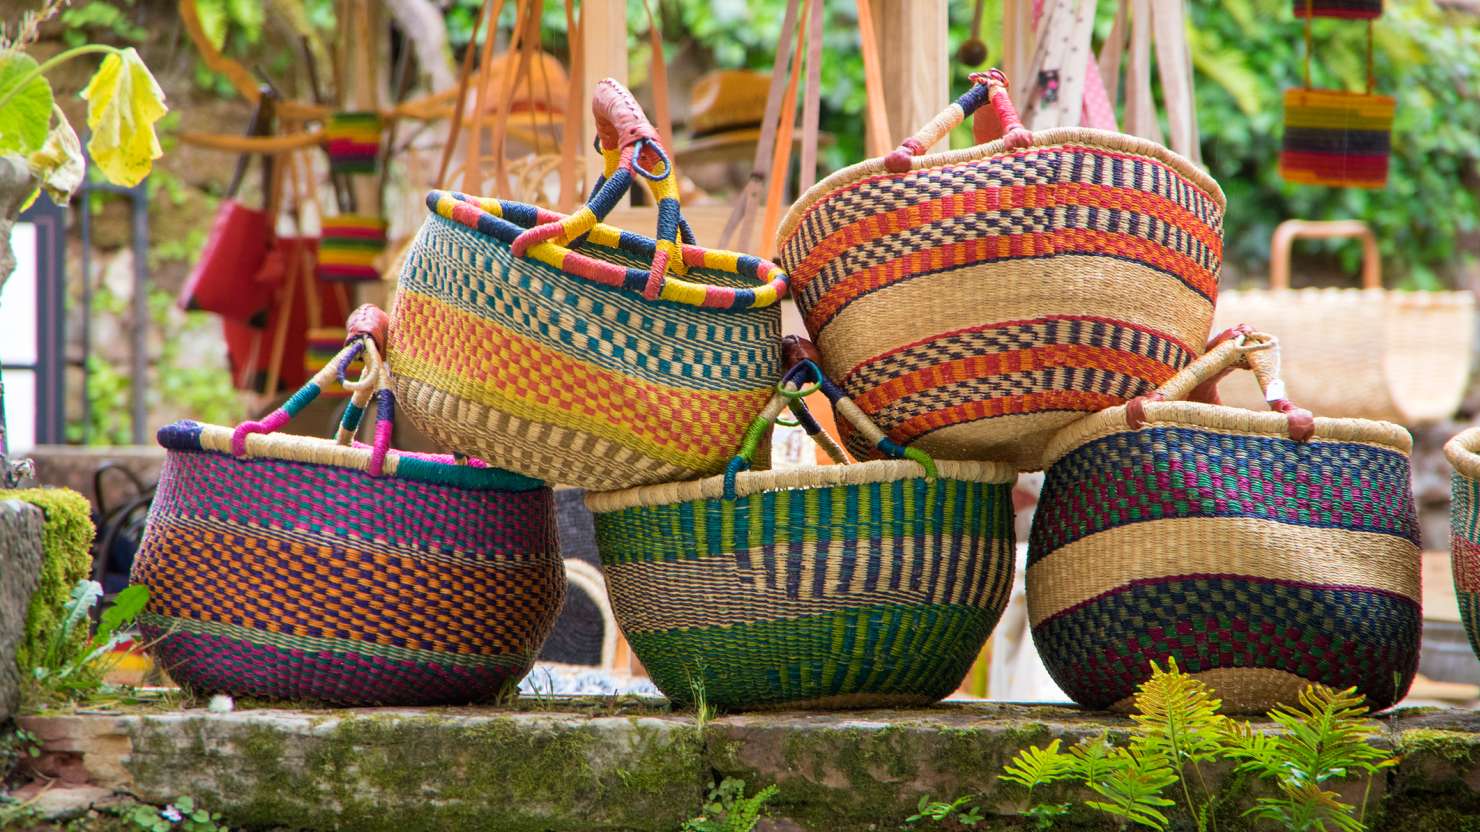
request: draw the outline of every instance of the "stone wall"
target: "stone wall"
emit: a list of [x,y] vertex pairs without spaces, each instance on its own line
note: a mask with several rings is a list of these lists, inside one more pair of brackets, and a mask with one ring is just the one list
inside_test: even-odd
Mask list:
[[0,500],[0,724],[4,724],[19,706],[19,670],[16,662],[17,650],[25,636],[28,611],[42,563],[42,533],[44,517],[40,508],[18,500]]

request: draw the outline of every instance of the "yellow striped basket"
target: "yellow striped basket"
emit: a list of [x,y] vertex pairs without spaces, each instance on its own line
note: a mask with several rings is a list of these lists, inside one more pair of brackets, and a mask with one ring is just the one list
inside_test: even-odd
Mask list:
[[[1308,683],[1357,688],[1375,710],[1402,699],[1416,672],[1421,624],[1419,536],[1410,473],[1411,437],[1395,423],[1315,417],[1282,398],[1276,341],[1266,334],[1249,332],[1221,343],[1154,393],[1090,417],[1058,433],[1047,447],[1045,482],[1033,522],[1025,581],[1032,636],[1054,680],[1076,701],[1091,707],[1126,708],[1153,661],[1165,666],[1168,659],[1213,686],[1231,713],[1263,713],[1278,702],[1291,703]],[[1221,374],[1238,365],[1254,370],[1274,412],[1257,412],[1193,401]]]

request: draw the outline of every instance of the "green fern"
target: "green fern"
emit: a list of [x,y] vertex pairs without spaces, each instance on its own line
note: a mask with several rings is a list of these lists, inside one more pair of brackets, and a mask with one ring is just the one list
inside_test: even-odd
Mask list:
[[1136,712],[1132,717],[1142,731],[1133,742],[1142,752],[1162,755],[1174,769],[1186,762],[1195,763],[1215,760],[1221,751],[1227,717],[1220,714],[1221,700],[1214,698],[1212,690],[1203,682],[1180,672],[1174,658],[1169,658],[1168,668],[1164,671],[1153,661],[1151,678],[1139,686],[1135,699]]
[[1180,777],[1161,755],[1147,753],[1133,749],[1116,749],[1105,758],[1111,763],[1105,767],[1106,775],[1099,779],[1088,781],[1086,785],[1105,800],[1088,800],[1085,805],[1124,819],[1137,825],[1160,831],[1166,829],[1170,819],[1160,810],[1174,805],[1174,801],[1161,796],[1165,789],[1177,783]]
[[1061,739],[1053,739],[1045,749],[1032,747],[1021,750],[1004,768],[1001,779],[1024,786],[1031,792],[1035,787],[1067,779],[1076,774],[1076,758],[1060,752]]
[[743,780],[728,777],[712,787],[704,808],[704,814],[685,822],[682,832],[751,832],[757,824],[764,805],[780,792],[776,785],[769,785],[750,797],[745,797],[745,784]]
[[1354,806],[1341,801],[1338,794],[1311,783],[1296,785],[1286,782],[1280,782],[1280,796],[1259,798],[1254,807],[1245,812],[1246,816],[1271,822],[1288,832],[1364,832],[1366,825],[1353,815]]

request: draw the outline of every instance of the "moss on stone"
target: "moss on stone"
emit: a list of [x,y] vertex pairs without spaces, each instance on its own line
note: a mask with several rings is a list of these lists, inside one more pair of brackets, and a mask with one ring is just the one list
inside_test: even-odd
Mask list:
[[[92,562],[90,550],[95,532],[88,500],[77,492],[63,488],[36,488],[6,492],[5,499],[17,499],[41,508],[45,516],[42,536],[43,560],[40,574],[28,610],[25,634],[17,649],[17,662],[23,678],[30,678],[32,669],[59,625],[64,607],[75,584],[90,575]],[[79,645],[86,634],[79,631],[77,638]]]
[[1396,738],[1396,752],[1403,755],[1421,754],[1439,758],[1453,764],[1468,764],[1474,762],[1474,756],[1480,741],[1472,733],[1424,728],[1413,728],[1399,731]]

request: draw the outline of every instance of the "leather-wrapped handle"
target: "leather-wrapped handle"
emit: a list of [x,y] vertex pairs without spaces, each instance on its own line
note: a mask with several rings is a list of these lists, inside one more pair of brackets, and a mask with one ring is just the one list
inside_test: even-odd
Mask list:
[[629,90],[613,78],[605,78],[597,84],[592,101],[592,110],[599,139],[603,148],[610,150],[629,147],[639,141],[661,142],[659,133]]
[[812,341],[795,335],[787,335],[782,338],[782,348],[784,364],[788,369],[806,360],[811,360],[820,366],[821,362],[820,352]]
[[1271,289],[1289,289],[1291,280],[1291,250],[1295,239],[1359,239],[1363,244],[1362,289],[1382,289],[1380,255],[1376,238],[1370,228],[1360,220],[1315,221],[1301,220],[1286,220],[1277,227],[1271,240],[1270,285]]

